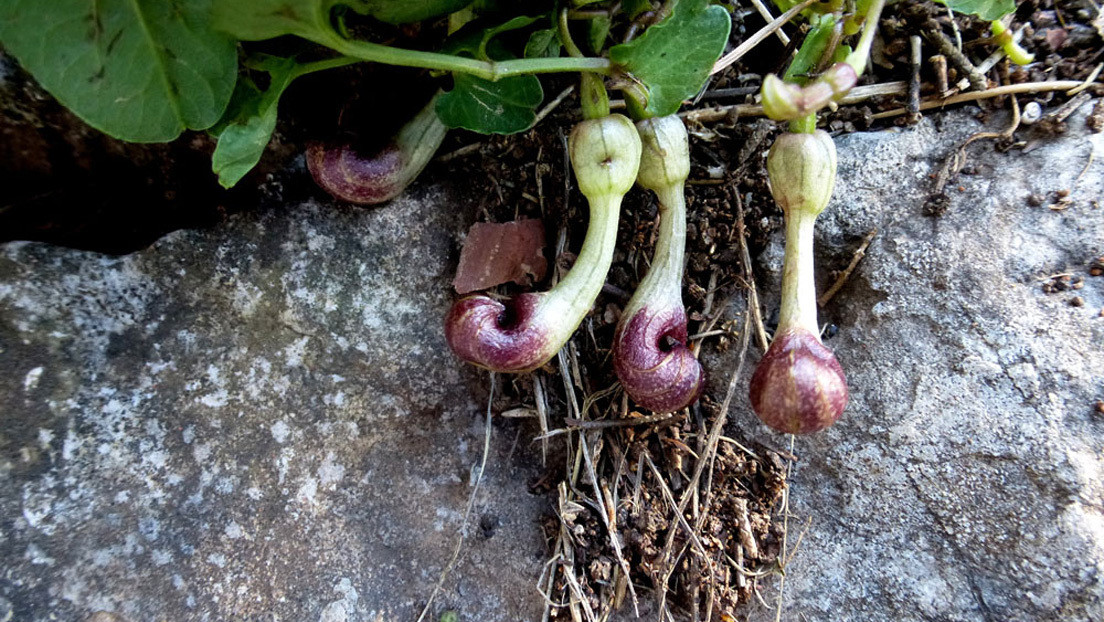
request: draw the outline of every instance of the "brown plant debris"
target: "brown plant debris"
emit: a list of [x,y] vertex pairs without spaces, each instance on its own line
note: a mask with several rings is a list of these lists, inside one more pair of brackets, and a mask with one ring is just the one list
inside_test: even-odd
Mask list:
[[545,245],[544,224],[540,219],[524,219],[505,223],[476,222],[472,225],[462,248],[460,259],[453,285],[458,293],[463,294],[510,282],[522,285],[528,284],[530,276],[535,283],[543,280],[547,269],[547,261],[541,252]]

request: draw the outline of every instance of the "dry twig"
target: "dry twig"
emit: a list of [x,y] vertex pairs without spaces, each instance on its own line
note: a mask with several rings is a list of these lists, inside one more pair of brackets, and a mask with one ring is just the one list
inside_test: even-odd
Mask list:
[[855,252],[849,264],[845,269],[837,278],[831,287],[817,300],[817,304],[822,307],[826,305],[831,299],[842,287],[864,256],[869,245],[877,233],[876,227],[864,236],[863,241]]
[[806,0],[800,4],[793,7],[769,23],[716,62],[710,74],[716,74],[736,62],[773,33],[779,29],[800,12],[817,0]]
[[741,256],[742,265],[746,278],[748,289],[748,309],[749,317],[753,319],[761,347],[764,352],[769,348],[769,342],[763,322],[749,253],[746,243],[746,231],[744,221],[744,214],[742,201],[737,192],[737,217],[736,221],[737,235]]

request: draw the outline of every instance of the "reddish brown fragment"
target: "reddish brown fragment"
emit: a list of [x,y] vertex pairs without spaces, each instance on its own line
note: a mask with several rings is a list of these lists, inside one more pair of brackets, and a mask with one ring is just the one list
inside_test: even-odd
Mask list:
[[1053,28],[1046,30],[1044,34],[1046,42],[1053,51],[1058,51],[1068,39],[1068,34],[1066,30],[1062,28]]
[[463,294],[492,287],[507,282],[526,284],[531,276],[534,282],[544,279],[548,262],[541,252],[545,245],[545,235],[542,221],[538,219],[526,219],[504,223],[476,223],[472,225],[462,248],[458,269],[452,285],[458,293]]

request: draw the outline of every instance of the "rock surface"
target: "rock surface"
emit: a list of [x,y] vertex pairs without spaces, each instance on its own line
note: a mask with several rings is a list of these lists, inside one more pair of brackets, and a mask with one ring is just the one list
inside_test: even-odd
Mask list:
[[[783,620],[1007,621],[1104,619],[1104,416],[1093,408],[1104,395],[1104,277],[1089,276],[1089,264],[1104,252],[1104,211],[1097,203],[1104,194],[1104,134],[1089,134],[1082,115],[1071,118],[1069,135],[1039,142],[1034,150],[997,153],[988,139],[967,148],[975,175],[964,175],[946,189],[952,200],[942,217],[923,216],[921,209],[940,164],[962,140],[977,130],[999,131],[1008,121],[997,117],[985,128],[964,111],[900,131],[850,135],[839,139],[840,172],[836,198],[821,218],[817,244],[822,264],[844,267],[862,236],[877,227],[878,233],[850,282],[821,312],[821,320],[839,325],[839,336],[828,340],[848,375],[852,399],[840,423],[821,434],[795,441],[800,460],[791,478],[791,536],[811,521],[786,576]],[[776,284],[782,256],[781,240],[764,255],[760,283]],[[788,447],[788,439],[771,433],[746,412],[735,417],[748,434]],[[1047,294],[1041,287],[1056,273],[1085,279],[1083,289]],[[1066,209],[1050,210],[1059,190],[1071,191]],[[773,620],[774,612],[759,610],[753,620]],[[1040,207],[1029,204],[1031,193],[1047,198]],[[831,282],[820,274],[821,292]]]
[[[413,621],[449,559],[482,444],[485,379],[449,357],[437,322],[447,308],[459,224],[444,195],[430,192],[372,212],[306,204],[263,215],[239,216],[217,231],[173,233],[149,249],[120,259],[20,242],[0,247],[0,401],[0,620],[116,619]],[[839,425],[795,444],[790,533],[805,533],[786,575],[784,619],[817,621],[1104,620],[1104,417],[1094,413],[1104,369],[1104,277],[1088,277],[1088,262],[1104,253],[1104,213],[1092,201],[1104,195],[1104,141],[1073,117],[1070,134],[1026,152],[996,153],[986,140],[968,148],[976,174],[959,178],[941,218],[921,214],[933,171],[962,139],[983,127],[966,112],[924,121],[918,128],[841,137],[839,196],[822,218],[818,246],[823,265],[845,266],[860,237],[876,226],[880,231],[852,279],[821,314],[841,329],[830,342],[849,376],[853,400]],[[547,506],[525,489],[536,468],[514,437],[497,427],[475,526],[432,619],[451,606],[469,621],[538,620],[542,601],[534,586],[545,554],[536,519]],[[789,442],[757,424],[742,397],[730,418],[744,434],[781,447]],[[758,278],[766,306],[775,305],[780,242],[763,254]],[[1083,289],[1047,295],[1041,288],[1047,276],[1066,272],[1085,277]],[[1029,206],[1028,194],[1071,190],[1065,210]],[[729,357],[708,357],[714,378],[724,378]],[[752,620],[772,620],[775,612],[752,607]]]
[[[438,193],[367,212],[309,204],[236,220],[216,232],[176,232],[144,251],[120,259],[22,242],[0,249],[0,397],[0,620],[86,620],[98,612],[113,612],[125,620],[234,620],[414,621],[451,556],[470,490],[471,470],[482,454],[485,377],[460,365],[447,352],[439,322],[449,303],[458,215]],[[525,489],[534,467],[514,450],[514,434],[497,434],[462,561],[434,610],[456,606],[473,620],[508,621],[534,618],[542,605],[533,588],[545,553],[536,523],[545,503]]]

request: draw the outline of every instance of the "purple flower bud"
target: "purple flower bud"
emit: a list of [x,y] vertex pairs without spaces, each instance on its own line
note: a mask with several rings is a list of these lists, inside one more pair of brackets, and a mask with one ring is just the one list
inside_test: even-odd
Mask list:
[[857,81],[857,75],[853,67],[844,63],[837,63],[824,72],[818,79],[804,86],[786,82],[770,73],[764,78],[761,89],[761,101],[765,114],[772,119],[782,121],[796,120],[816,112],[832,101],[837,101],[854,87]]
[[833,93],[837,99],[848,93],[856,84],[858,80],[858,76],[854,68],[845,63],[836,63],[827,69],[817,80],[829,85]]
[[752,406],[759,418],[766,424],[779,432],[795,434],[807,434],[819,431],[833,424],[841,415],[848,401],[848,392],[843,371],[832,351],[823,345],[816,335],[801,329],[778,333],[767,352],[761,360],[751,379],[749,395]]
[[554,355],[560,346],[547,329],[538,312],[543,294],[530,294],[518,295],[510,301],[510,306],[483,295],[465,297],[452,306],[445,320],[445,336],[453,352],[463,360],[494,371],[507,372],[522,372],[538,368]]
[[797,434],[811,433],[827,427],[836,421],[845,407],[848,396],[844,374],[834,355],[819,340],[813,257],[814,227],[817,216],[828,204],[834,187],[836,170],[836,152],[831,136],[819,130],[810,134],[787,133],[778,137],[770,152],[767,165],[772,194],[785,213],[786,243],[782,278],[779,323],[775,338],[752,377],[750,389],[752,407],[763,422],[778,431]]
[[620,325],[613,344],[613,362],[615,371],[622,385],[637,404],[656,412],[673,412],[691,405],[700,395],[704,387],[705,374],[687,344],[687,316],[681,304],[657,308],[646,305],[636,312],[626,324]]
[[455,303],[446,317],[445,330],[450,347],[462,359],[494,371],[511,372],[529,371],[543,365],[566,343],[591,308],[601,290],[613,256],[622,197],[633,185],[640,162],[641,142],[631,121],[619,114],[588,120],[577,125],[569,140],[571,162],[580,188],[590,204],[590,224],[575,264],[567,275],[548,293],[519,295],[509,307],[486,296],[470,296]]
[[690,169],[688,134],[681,119],[673,115],[639,121],[636,126],[644,146],[641,153],[637,184],[656,193],[661,214],[658,238],[652,264],[624,311],[616,331],[612,350],[614,369],[624,389],[637,404],[657,412],[671,412],[687,407],[699,397],[704,386],[704,372],[687,344],[687,319],[681,298],[681,286],[684,268],[685,228],[686,215],[684,185]]
[[362,153],[349,144],[329,145],[314,143],[308,146],[306,157],[308,168],[317,184],[335,198],[357,204],[372,205],[385,202],[399,195],[423,170],[446,136],[447,128],[436,115],[435,108],[436,96],[386,144],[375,152]]
[[364,156],[348,144],[328,145],[313,143],[307,147],[306,158],[308,167],[316,183],[334,197],[354,204],[371,205],[382,203],[395,197],[405,189],[407,181],[402,174],[406,158],[397,146],[390,143],[376,153]]

